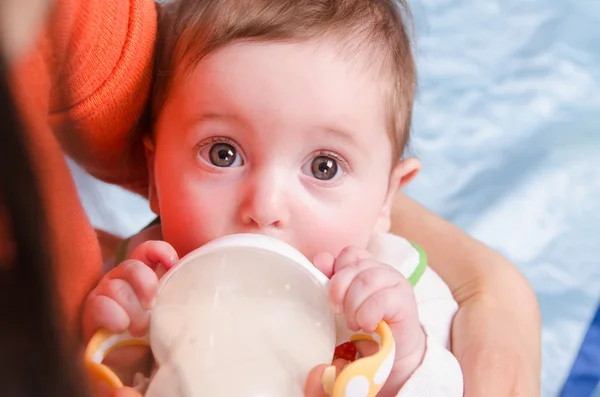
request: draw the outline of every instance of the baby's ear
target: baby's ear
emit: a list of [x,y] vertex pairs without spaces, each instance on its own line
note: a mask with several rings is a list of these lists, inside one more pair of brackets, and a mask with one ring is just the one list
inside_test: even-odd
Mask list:
[[390,180],[390,187],[396,185],[396,192],[402,189],[410,182],[411,182],[421,169],[422,165],[419,159],[412,157],[400,160],[392,172]]
[[380,218],[376,227],[376,232],[389,232],[391,225],[391,210],[396,193],[403,188],[417,175],[421,168],[421,163],[419,159],[410,157],[399,161],[393,169],[390,176],[388,191],[380,214]]
[[145,154],[149,180],[148,183],[149,188],[148,193],[148,198],[150,207],[152,211],[156,214],[160,216],[160,212],[158,199],[155,180],[154,164],[155,152],[154,142],[150,136],[145,136],[143,139]]

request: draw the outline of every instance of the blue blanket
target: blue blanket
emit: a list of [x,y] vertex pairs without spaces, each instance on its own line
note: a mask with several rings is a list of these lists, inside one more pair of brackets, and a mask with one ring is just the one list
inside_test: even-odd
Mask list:
[[[407,190],[416,198],[510,258],[523,272],[535,288],[542,311],[543,327],[543,397],[558,396],[570,372],[596,374],[600,372],[600,338],[587,337],[585,349],[582,343],[591,323],[590,336],[600,327],[598,322],[592,323],[600,298],[600,2],[584,0],[480,1],[423,1],[412,1],[417,21],[420,87],[415,116],[413,150],[424,161],[424,171]],[[582,378],[573,375],[563,396],[589,397],[594,388],[583,394],[569,392]],[[583,355],[595,350],[595,359],[575,361],[581,349]]]

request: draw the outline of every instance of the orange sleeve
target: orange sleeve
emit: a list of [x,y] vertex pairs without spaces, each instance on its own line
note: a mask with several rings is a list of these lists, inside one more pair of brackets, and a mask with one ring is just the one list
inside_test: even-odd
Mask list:
[[[53,51],[50,68],[54,73],[49,104],[50,122],[62,147],[70,157],[83,166],[89,173],[102,180],[120,185],[146,195],[147,176],[142,146],[136,133],[136,125],[147,103],[152,79],[153,53],[156,31],[156,8],[154,0],[61,0],[55,10],[48,35],[52,40]],[[65,120],[72,124],[65,128]]]
[[151,84],[153,46],[156,29],[156,14],[154,0],[57,0],[47,30],[34,50],[24,56],[11,66],[13,91],[25,125],[30,153],[38,179],[48,222],[50,244],[56,279],[66,329],[75,339],[79,334],[81,308],[86,297],[102,275],[102,257],[97,237],[81,204],[76,187],[64,157],[65,152],[94,175],[106,181],[118,183],[138,191],[143,191],[146,173],[141,144],[134,148],[129,145],[136,122],[145,105]]

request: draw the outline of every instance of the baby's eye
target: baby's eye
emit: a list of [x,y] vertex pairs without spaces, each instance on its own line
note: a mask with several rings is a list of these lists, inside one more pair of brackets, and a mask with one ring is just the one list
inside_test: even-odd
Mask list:
[[209,145],[208,145],[200,150],[199,155],[203,160],[214,166],[222,168],[233,167],[239,167],[243,165],[243,159],[238,153],[236,148],[231,144],[223,142],[219,142]]
[[343,174],[343,170],[336,159],[328,156],[318,156],[303,165],[302,170],[305,174],[310,175],[319,180],[328,181],[340,176]]

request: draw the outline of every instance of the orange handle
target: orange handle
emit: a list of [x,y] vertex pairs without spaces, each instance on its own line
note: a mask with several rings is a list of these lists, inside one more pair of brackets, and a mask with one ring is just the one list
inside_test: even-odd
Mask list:
[[122,347],[133,346],[150,346],[147,337],[139,338],[134,337],[128,333],[117,335],[104,330],[99,330],[91,339],[86,348],[84,356],[84,362],[86,370],[94,383],[99,382],[103,383],[113,390],[123,387],[121,379],[108,367],[102,363],[106,356],[113,351]]
[[[368,339],[379,343],[380,347],[379,351],[371,356],[361,358],[346,366],[341,372],[332,387],[328,387],[329,390],[333,389],[332,397],[344,397],[348,395],[359,395],[367,397],[375,397],[389,376],[394,363],[395,351],[395,343],[391,331],[386,323],[382,321],[378,326],[374,335],[358,334],[353,336],[350,340],[361,340]],[[111,369],[102,363],[108,354],[119,348],[129,346],[150,346],[147,337],[135,338],[128,333],[116,335],[104,330],[100,330],[91,339],[86,349],[84,357],[86,369],[93,382],[102,382],[112,390],[123,387],[123,383]]]
[[371,340],[379,343],[380,347],[379,351],[373,355],[366,357],[362,357],[346,366],[341,372],[334,383],[332,397],[344,397],[350,395],[354,396],[375,397],[385,383],[391,372],[394,363],[395,355],[395,343],[390,329],[387,323],[383,321],[377,327],[374,336],[363,334],[354,335],[350,340]]

